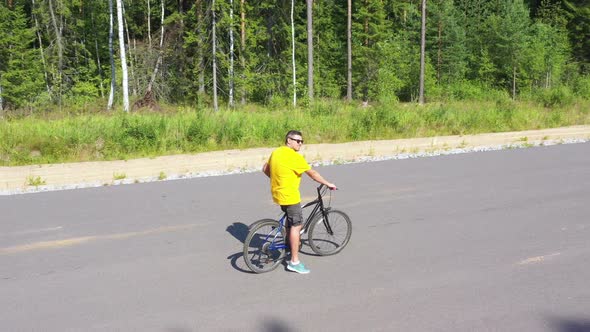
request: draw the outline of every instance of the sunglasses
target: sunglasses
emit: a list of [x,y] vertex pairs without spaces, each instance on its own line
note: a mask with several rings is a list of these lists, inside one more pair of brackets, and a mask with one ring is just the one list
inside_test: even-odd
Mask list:
[[296,139],[289,137],[288,138],[298,143],[299,144],[303,144],[304,142],[304,140],[302,139]]

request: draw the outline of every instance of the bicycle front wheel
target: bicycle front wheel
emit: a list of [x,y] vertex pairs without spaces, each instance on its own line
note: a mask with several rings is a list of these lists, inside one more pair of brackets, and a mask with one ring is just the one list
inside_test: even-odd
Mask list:
[[246,264],[254,273],[262,273],[271,271],[278,267],[285,255],[285,229],[278,221],[270,219],[263,219],[253,224],[248,234],[244,243],[243,255]]
[[352,225],[349,217],[344,212],[337,210],[331,210],[323,214],[320,211],[314,218],[311,223],[309,231],[309,245],[315,253],[322,256],[335,254],[341,251],[346,246],[350,239],[352,230]]

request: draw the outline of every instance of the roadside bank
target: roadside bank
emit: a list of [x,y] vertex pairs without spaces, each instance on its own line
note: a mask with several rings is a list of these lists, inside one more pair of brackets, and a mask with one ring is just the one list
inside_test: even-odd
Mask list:
[[[0,167],[0,195],[7,195],[103,186],[221,175],[258,171],[275,147],[238,150],[231,150],[136,159],[124,161],[91,162],[5,167]],[[457,136],[444,136],[393,140],[363,141],[335,144],[311,144],[303,146],[302,153],[309,162],[316,165],[323,164],[362,162],[389,159],[395,159],[511,148],[584,142],[590,141],[590,125],[524,131]]]

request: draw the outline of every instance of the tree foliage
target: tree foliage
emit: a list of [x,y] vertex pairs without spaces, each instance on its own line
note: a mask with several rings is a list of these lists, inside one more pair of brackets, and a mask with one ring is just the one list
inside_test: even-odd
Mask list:
[[[516,95],[564,86],[583,95],[590,73],[590,4],[583,0],[429,0],[426,39],[426,95],[430,98],[455,98],[461,87],[492,87]],[[109,10],[107,1],[57,0],[0,2],[0,99],[4,108],[19,108],[43,104],[76,105],[105,104],[111,78],[108,41],[109,35]],[[129,86],[132,99],[141,98],[145,93],[159,58],[161,65],[150,89],[156,99],[174,104],[210,106],[212,99],[212,0],[164,0],[164,29],[161,28],[161,0],[125,1],[124,23],[126,58],[129,70]],[[218,92],[222,100],[229,98],[230,46],[229,32],[233,29],[235,38],[233,81],[236,100],[275,105],[288,105],[293,90],[291,58],[291,10],[289,1],[261,0],[234,0],[233,4],[234,20],[230,19],[230,1],[216,1],[216,49]],[[420,33],[420,0],[359,0],[352,3],[352,52],[353,98],[365,101],[413,101],[418,92]],[[313,25],[314,95],[318,98],[345,98],[347,85],[347,5],[345,1],[315,0],[313,4]],[[297,92],[302,101],[307,95],[306,2],[295,1],[295,47]],[[118,69],[116,87],[120,86],[121,74]],[[120,88],[115,99],[120,103]]]

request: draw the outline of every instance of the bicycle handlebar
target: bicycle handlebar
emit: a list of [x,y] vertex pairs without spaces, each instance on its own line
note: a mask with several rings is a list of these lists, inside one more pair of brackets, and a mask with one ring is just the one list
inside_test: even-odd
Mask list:
[[[325,188],[326,188],[328,187],[324,184],[320,184],[317,188],[318,192]],[[337,190],[337,188],[332,189],[330,188],[328,189],[333,190]]]
[[324,184],[320,184],[317,188],[318,197],[323,196],[324,193],[325,195],[325,191],[330,190],[335,190],[338,188],[332,189],[328,187]]

